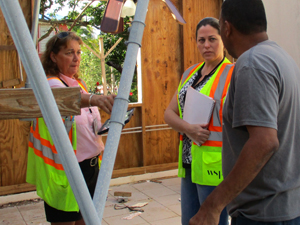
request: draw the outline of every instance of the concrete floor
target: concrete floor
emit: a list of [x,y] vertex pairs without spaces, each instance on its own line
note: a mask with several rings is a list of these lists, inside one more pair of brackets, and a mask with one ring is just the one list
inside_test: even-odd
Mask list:
[[[177,225],[181,225],[180,193],[180,178],[174,177],[176,178],[159,179],[160,183],[149,181],[150,180],[134,183],[124,184],[117,186],[111,186],[109,192],[102,221],[102,225],[144,225],[148,224],[155,225],[164,225],[168,224]],[[0,208],[0,225],[27,225],[31,224],[38,225],[49,225],[50,223],[46,222],[44,211],[43,201],[39,200],[35,201],[26,201],[22,203],[14,204],[10,206]],[[114,209],[114,205],[118,204],[117,199],[114,195],[115,190],[116,191],[132,192],[132,196],[128,198],[128,202],[126,204],[130,206],[139,203],[149,202],[147,206],[142,207],[144,212],[130,220],[121,219],[135,212],[130,212],[128,208],[117,210]]]

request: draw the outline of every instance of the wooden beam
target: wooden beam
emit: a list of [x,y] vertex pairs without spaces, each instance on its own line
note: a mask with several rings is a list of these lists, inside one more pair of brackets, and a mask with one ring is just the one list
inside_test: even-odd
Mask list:
[[37,188],[33,185],[28,183],[24,183],[22,184],[21,184],[5,186],[0,187],[0,196],[11,194],[21,193],[22,192],[35,191],[36,189]]
[[2,82],[2,85],[0,82],[0,86],[1,88],[4,87],[2,88],[10,87],[20,84],[20,79],[10,79],[12,80],[7,80]]
[[154,165],[148,166],[131,168],[125,169],[113,170],[112,178],[122,177],[127,176],[144,174],[149,173],[151,173],[163,171],[176,169],[178,168],[178,164],[177,162],[175,163],[170,163]]
[[103,37],[100,37],[99,40],[99,47],[101,59],[101,65],[102,77],[103,93],[105,95],[107,95],[107,85],[106,78],[105,63],[104,50],[104,46]]
[[109,55],[111,51],[113,51],[116,46],[120,43],[120,40],[121,42],[123,38],[119,38],[117,41],[109,50],[105,55],[104,58],[105,58]]
[[1,50],[5,51],[9,51],[16,50],[16,49],[15,45],[0,45],[0,51],[3,51]]
[[101,60],[101,56],[95,51],[84,42],[83,41],[83,45],[89,50],[98,58]]
[[[32,89],[0,89],[0,120],[9,119],[13,119],[34,118],[43,117],[38,104],[33,92]],[[59,110],[62,116],[76,115],[80,115],[81,96],[79,87],[71,87],[67,88],[53,88],[52,91],[57,104]]]

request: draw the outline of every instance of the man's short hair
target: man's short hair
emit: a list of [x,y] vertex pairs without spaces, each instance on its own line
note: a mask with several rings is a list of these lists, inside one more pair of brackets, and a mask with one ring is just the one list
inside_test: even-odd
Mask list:
[[267,30],[267,23],[265,11],[264,6],[262,0],[226,0],[223,2],[221,14],[222,19],[227,21],[231,23],[239,32],[246,35],[256,33],[263,32]]

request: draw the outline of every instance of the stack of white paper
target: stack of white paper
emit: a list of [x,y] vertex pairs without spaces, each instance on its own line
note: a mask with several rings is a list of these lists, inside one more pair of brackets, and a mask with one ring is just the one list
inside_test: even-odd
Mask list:
[[191,124],[208,124],[210,120],[214,108],[215,102],[215,100],[197,91],[191,87],[189,87],[186,94],[185,104],[184,107],[183,120]]

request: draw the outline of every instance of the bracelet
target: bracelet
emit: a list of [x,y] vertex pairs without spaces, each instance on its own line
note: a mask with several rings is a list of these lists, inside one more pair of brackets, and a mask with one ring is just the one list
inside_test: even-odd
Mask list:
[[91,94],[89,97],[89,107],[92,107],[91,102],[91,100],[94,95],[95,94]]

